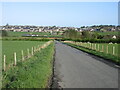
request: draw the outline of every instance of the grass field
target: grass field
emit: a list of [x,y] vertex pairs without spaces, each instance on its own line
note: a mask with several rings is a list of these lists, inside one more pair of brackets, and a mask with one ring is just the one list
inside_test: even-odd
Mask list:
[[[53,60],[54,48],[54,43],[50,44],[47,48],[43,49],[39,52],[38,52],[31,58],[23,62],[19,62],[19,64],[15,67],[12,68],[5,72],[3,72],[3,76],[2,87],[5,88],[46,88],[48,86],[48,82],[51,76],[52,72],[52,64]],[[37,45],[37,42],[36,43]]]
[[6,63],[7,65],[14,62],[14,52],[16,52],[17,57],[17,61],[21,60],[22,56],[21,55],[21,50],[23,50],[25,56],[28,54],[27,51],[28,48],[31,54],[32,48],[33,47],[38,47],[38,45],[42,45],[46,42],[38,41],[2,41],[2,59],[4,54],[5,56],[6,54]]
[[50,33],[44,32],[17,32],[7,31],[9,37],[20,37],[25,34],[31,34],[44,35],[50,35]]
[[22,35],[29,34],[33,34],[40,35],[40,37],[45,37],[43,38],[50,37],[63,37],[60,35],[52,35],[48,32],[17,32],[7,31],[8,35],[8,37],[22,37]]
[[120,32],[117,31],[113,32],[111,31],[103,32],[95,31],[100,35],[119,35],[120,33]]

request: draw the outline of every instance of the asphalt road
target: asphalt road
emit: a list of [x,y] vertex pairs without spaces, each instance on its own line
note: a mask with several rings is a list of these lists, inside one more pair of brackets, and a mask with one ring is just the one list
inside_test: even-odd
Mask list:
[[86,53],[71,47],[66,45],[59,42],[56,42],[56,49],[54,71],[55,76],[54,78],[54,82],[58,84],[57,85],[63,88],[118,88],[118,68],[115,68],[105,63],[100,60],[99,59],[101,58],[96,58]]

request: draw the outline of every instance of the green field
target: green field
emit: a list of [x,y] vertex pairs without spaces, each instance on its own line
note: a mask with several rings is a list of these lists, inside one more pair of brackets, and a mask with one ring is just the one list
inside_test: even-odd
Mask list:
[[17,32],[7,31],[9,37],[20,37],[25,34],[31,34],[44,35],[50,35],[50,33],[46,32]]
[[17,32],[7,31],[8,35],[8,36],[13,37],[20,37],[25,34],[31,34],[44,35],[50,35],[50,33],[44,32]]
[[[53,68],[52,66],[54,50],[54,43],[50,44],[47,48],[41,50],[40,52],[36,52],[34,56],[27,60],[23,62],[19,62],[17,66],[15,67],[10,68],[10,69],[5,72],[3,72],[2,85],[3,88],[44,88],[48,87],[48,82],[51,77],[52,73],[52,68]],[[40,43],[41,42],[36,42],[36,45]],[[30,42],[27,42],[29,43],[29,44],[25,46],[29,46]],[[31,44],[33,43],[35,42],[31,42]]]
[[14,52],[16,52],[17,57],[17,61],[20,61],[22,57],[21,54],[21,50],[23,50],[24,54],[24,56],[27,56],[27,50],[28,48],[31,54],[32,47],[38,47],[38,45],[42,45],[46,42],[36,41],[2,41],[2,59],[4,54],[5,56],[6,54],[6,63],[7,65],[13,63],[14,61]]
[[22,35],[29,34],[33,34],[40,35],[42,37],[63,37],[60,35],[55,35],[57,34],[54,35],[53,33],[53,35],[48,32],[19,32],[7,31],[8,35],[8,37],[22,37]]
[[116,31],[115,32],[111,31],[103,32],[95,31],[100,35],[104,35],[102,36],[107,35],[119,35],[120,33],[120,32]]

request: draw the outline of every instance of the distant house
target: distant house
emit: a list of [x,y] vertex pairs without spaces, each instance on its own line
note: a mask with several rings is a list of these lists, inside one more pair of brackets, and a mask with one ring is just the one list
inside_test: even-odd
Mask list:
[[118,36],[114,35],[106,35],[102,38],[105,39],[115,39],[120,38]]
[[114,36],[111,37],[114,39],[118,38],[114,35]]
[[92,31],[94,31],[94,29],[89,30]]

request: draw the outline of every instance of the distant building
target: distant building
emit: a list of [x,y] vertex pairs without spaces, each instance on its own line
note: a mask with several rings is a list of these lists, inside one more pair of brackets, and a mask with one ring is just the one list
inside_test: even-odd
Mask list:
[[117,37],[115,35],[111,38],[116,39]]

